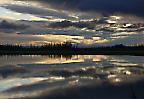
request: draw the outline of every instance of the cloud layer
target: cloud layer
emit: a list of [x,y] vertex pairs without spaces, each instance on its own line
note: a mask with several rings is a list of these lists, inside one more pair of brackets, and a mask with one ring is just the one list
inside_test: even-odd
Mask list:
[[7,20],[2,20],[0,23],[0,29],[25,29],[29,27],[28,25],[15,23],[6,21]]
[[[0,25],[1,38],[1,42],[10,43],[24,43],[43,44],[50,42],[57,42],[64,41],[68,40],[75,43],[86,44],[94,44],[98,45],[102,44],[107,45],[122,43],[126,44],[138,44],[143,43],[143,39],[140,38],[144,36],[143,32],[144,30],[143,25],[135,28],[135,24],[143,23],[142,19],[136,15],[141,15],[143,14],[141,10],[144,7],[140,4],[144,2],[141,0],[138,1],[134,0],[123,0],[119,1],[111,0],[27,0],[23,0],[20,2],[16,1],[12,3],[7,2],[7,4],[0,4],[0,8],[2,11],[0,17],[3,20],[7,20],[6,17],[14,21],[2,21]],[[127,27],[123,25],[127,23],[126,25],[134,25],[134,27]],[[134,15],[128,15],[132,13]],[[112,25],[108,23],[114,23]]]
[[40,0],[46,2],[51,5],[55,7],[61,8],[59,7],[66,8],[64,7],[71,9],[77,9],[83,11],[93,11],[105,13],[118,13],[116,12],[123,13],[133,14],[135,15],[142,16],[140,15],[144,16],[143,10],[144,8],[143,3],[144,5],[144,1],[142,0]]

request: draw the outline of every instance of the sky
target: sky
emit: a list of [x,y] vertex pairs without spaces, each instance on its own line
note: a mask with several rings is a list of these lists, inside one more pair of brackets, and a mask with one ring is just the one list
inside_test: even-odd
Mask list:
[[[144,44],[144,27],[141,26],[128,28],[126,27],[136,24],[140,24],[138,23],[144,24],[144,5],[143,7],[144,1],[142,0],[0,0],[0,44],[25,44],[23,45],[32,44],[37,45],[42,44],[46,44],[50,42],[62,42],[69,41],[78,44],[82,46],[90,46],[97,45],[95,46],[122,44],[129,45]],[[126,26],[120,25],[126,23]],[[110,24],[114,24],[114,26],[110,26]]]

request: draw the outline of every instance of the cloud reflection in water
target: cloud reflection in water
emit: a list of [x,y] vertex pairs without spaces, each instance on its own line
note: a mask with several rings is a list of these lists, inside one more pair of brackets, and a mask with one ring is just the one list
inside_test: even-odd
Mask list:
[[[131,83],[137,81],[142,78],[144,71],[143,67],[144,65],[143,61],[143,57],[139,56],[115,56],[93,55],[79,55],[77,56],[1,56],[0,59],[1,64],[0,69],[1,79],[0,83],[1,87],[1,97],[6,97],[8,93],[10,97],[35,97],[45,92],[49,95],[55,90],[57,90],[58,91],[54,91],[59,93],[58,89],[59,90],[65,90],[71,88],[73,89],[73,87],[77,89],[77,87],[87,86],[91,86],[94,82],[96,87],[97,86],[101,86],[105,81],[115,86],[116,84]],[[6,71],[11,70],[5,67],[10,67],[12,71],[4,75],[4,72],[1,71]],[[21,71],[25,71],[26,72],[21,72]],[[125,65],[122,64],[125,63]]]

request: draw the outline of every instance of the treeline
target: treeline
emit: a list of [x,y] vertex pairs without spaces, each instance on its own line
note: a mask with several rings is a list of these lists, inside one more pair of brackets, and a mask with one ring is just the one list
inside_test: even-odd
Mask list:
[[130,46],[126,46],[122,44],[117,44],[119,45],[110,46],[106,46],[94,47],[94,49],[100,50],[98,49],[109,50],[144,50],[144,45],[140,45]]
[[72,43],[68,42],[63,42],[65,43],[51,43],[43,45],[38,45],[40,46],[36,45],[30,45],[26,46],[22,45],[8,45],[10,44],[4,45],[0,45],[0,50],[4,50],[5,52],[5,50],[14,51],[29,50],[34,50],[32,51],[37,50],[41,51],[50,50],[55,50],[68,49],[72,48]]
[[0,45],[0,54],[7,54],[14,55],[12,54],[16,55],[14,54],[19,55],[26,55],[24,54],[29,55],[43,55],[47,54],[50,55],[64,53],[64,52],[69,50],[73,48],[71,43],[69,42],[66,42],[62,43],[52,43],[44,45],[39,46],[31,45],[27,46],[19,45],[8,45],[10,44],[4,45]]
[[133,46],[125,46],[121,44],[113,46],[105,46],[93,47],[85,48],[81,48],[75,45],[74,45],[70,42],[67,42],[63,43],[55,44],[57,43],[51,43],[46,45],[36,46],[32,45],[28,46],[16,45],[0,45],[0,54],[2,55],[6,55],[4,54],[9,55],[9,54],[12,55],[14,54],[19,55],[83,55],[81,54],[92,55],[101,54],[106,55],[104,54],[113,55],[144,55],[144,47],[143,45]]

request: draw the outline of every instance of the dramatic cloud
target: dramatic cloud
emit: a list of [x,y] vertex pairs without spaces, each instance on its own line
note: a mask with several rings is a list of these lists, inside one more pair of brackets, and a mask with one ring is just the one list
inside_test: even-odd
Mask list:
[[15,23],[6,21],[7,20],[2,20],[0,23],[0,29],[25,29],[29,27],[28,25]]
[[93,21],[88,21],[84,22],[86,21],[73,22],[65,20],[66,21],[52,23],[48,26],[54,28],[66,28],[70,27],[83,28],[91,29],[95,29],[95,24],[96,26],[95,22],[96,24],[95,20]]
[[1,6],[7,9],[9,9],[16,12],[21,13],[29,14],[33,15],[37,15],[39,17],[46,18],[52,16],[50,17],[55,17],[58,18],[56,17],[63,19],[71,19],[74,17],[69,16],[65,13],[64,12],[53,9],[51,9],[43,7],[41,8],[42,7],[31,6],[23,5],[7,4],[9,5]]
[[121,13],[133,14],[135,15],[142,16],[140,15],[144,16],[143,10],[144,8],[143,3],[144,5],[144,1],[142,0],[40,0],[46,2],[54,7],[56,7],[61,8],[59,7],[66,8],[64,7],[71,9],[78,9],[84,11],[95,11],[104,13],[109,14],[118,12]]
[[128,44],[143,43],[143,39],[141,40],[137,39],[136,35],[132,36],[134,34],[140,35],[141,33],[140,37],[143,37],[143,33],[144,29],[143,22],[144,22],[142,17],[138,17],[144,15],[142,9],[144,8],[142,5],[144,1],[140,0],[101,0],[14,0],[8,0],[4,3],[0,3],[1,14],[0,17],[3,20],[14,20],[12,21],[0,21],[0,30],[1,34],[0,39],[2,43],[22,43],[26,44],[27,43],[40,44],[40,43],[44,44],[50,42],[55,42],[64,41],[68,40],[75,43],[86,44],[107,44],[107,45],[120,43],[121,42]]

